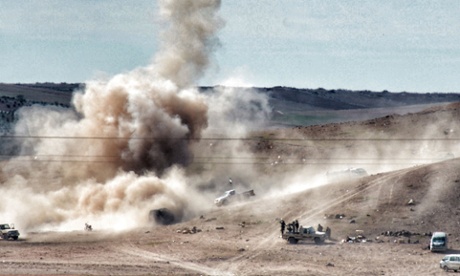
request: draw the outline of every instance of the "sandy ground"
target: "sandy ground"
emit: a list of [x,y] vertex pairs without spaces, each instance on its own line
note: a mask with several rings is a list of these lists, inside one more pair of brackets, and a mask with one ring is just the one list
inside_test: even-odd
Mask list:
[[106,237],[107,233],[100,232],[44,233],[31,233],[27,239],[22,239],[18,242],[1,241],[0,270],[2,275],[14,274],[35,275],[410,275],[436,275],[445,274],[439,267],[438,263],[443,254],[436,254],[423,249],[422,244],[404,244],[396,243],[389,237],[386,242],[346,243],[339,241],[328,241],[321,246],[310,242],[302,242],[295,245],[289,244],[272,231],[262,236],[266,229],[274,228],[265,222],[250,224],[244,227],[229,225],[220,230],[216,229],[215,223],[203,223],[202,232],[191,234],[176,233],[173,227],[151,230],[138,230],[121,235]]
[[[0,240],[0,270],[2,275],[179,275],[410,275],[442,275],[446,273],[439,268],[439,261],[445,253],[432,253],[424,248],[428,241],[427,237],[412,238],[411,244],[404,238],[368,236],[368,242],[352,243],[343,242],[350,224],[344,221],[332,222],[332,238],[321,245],[317,245],[310,241],[304,241],[293,245],[280,238],[279,227],[276,216],[280,211],[267,205],[266,212],[251,212],[252,206],[264,204],[256,201],[232,205],[222,208],[214,208],[200,217],[179,224],[139,229],[116,234],[95,230],[91,232],[82,231],[64,232],[42,232],[28,233],[17,241]],[[329,207],[320,207],[304,213],[299,222],[320,221],[319,213],[327,212]],[[193,226],[197,229],[196,233],[189,233]],[[337,205],[343,198],[336,198]]]

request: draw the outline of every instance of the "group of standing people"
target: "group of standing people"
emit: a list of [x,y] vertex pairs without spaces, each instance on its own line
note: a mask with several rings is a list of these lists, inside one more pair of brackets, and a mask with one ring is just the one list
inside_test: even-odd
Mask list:
[[295,220],[288,224],[287,225],[283,219],[280,220],[281,228],[281,235],[283,235],[287,227],[287,231],[290,232],[298,232],[299,230],[299,224],[298,220]]

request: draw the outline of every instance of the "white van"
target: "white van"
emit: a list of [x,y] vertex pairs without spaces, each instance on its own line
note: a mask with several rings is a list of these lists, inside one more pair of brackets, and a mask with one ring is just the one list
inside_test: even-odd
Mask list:
[[445,255],[440,262],[440,268],[446,271],[450,270],[454,270],[454,272],[457,272],[459,269],[460,271],[460,255]]
[[448,238],[446,233],[444,232],[434,232],[431,238],[430,243],[430,251],[434,252],[437,251],[444,251],[448,249]]

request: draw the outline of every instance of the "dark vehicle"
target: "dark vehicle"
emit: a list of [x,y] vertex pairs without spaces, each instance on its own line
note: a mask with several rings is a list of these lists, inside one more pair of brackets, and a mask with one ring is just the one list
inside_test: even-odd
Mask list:
[[162,225],[169,225],[178,222],[178,217],[170,210],[166,208],[162,208],[158,209],[154,209],[149,212],[149,220]]

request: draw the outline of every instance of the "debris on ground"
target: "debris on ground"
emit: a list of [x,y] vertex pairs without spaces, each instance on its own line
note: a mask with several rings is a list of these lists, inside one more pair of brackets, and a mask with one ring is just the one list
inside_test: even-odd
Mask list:
[[416,232],[412,232],[405,230],[400,230],[398,231],[386,231],[381,233],[382,236],[390,236],[397,237],[402,236],[406,237],[417,236],[427,236],[431,237],[433,233],[429,232],[421,233]]
[[357,243],[366,242],[368,241],[364,235],[359,235],[355,236],[347,236],[345,240],[344,238],[342,241],[342,243]]
[[324,218],[327,219],[343,219],[345,216],[345,214],[325,214]]
[[388,242],[393,241],[391,242],[403,244],[404,243],[412,244],[416,244],[420,243],[420,237],[426,236],[427,237],[431,237],[432,233],[430,232],[423,233],[413,232],[406,230],[401,230],[397,231],[386,231],[381,233],[381,235],[376,237],[375,240],[379,242],[384,242],[380,237],[380,236],[389,237],[393,237],[397,239],[389,239]]
[[186,227],[181,229],[176,230],[177,233],[188,234],[194,234],[202,231],[203,230],[196,228],[194,225],[191,229]]

